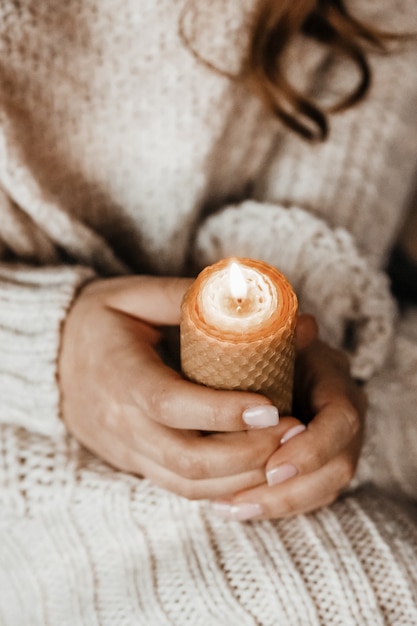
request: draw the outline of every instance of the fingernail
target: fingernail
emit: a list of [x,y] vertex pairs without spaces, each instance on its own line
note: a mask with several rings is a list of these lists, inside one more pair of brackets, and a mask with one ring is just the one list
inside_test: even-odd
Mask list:
[[211,504],[211,508],[214,513],[219,517],[226,519],[230,519],[231,517],[232,505],[226,502],[212,502]]
[[267,405],[261,405],[259,406],[251,407],[243,411],[242,417],[244,422],[249,426],[253,428],[263,428],[277,425],[279,421],[279,415],[278,410],[275,406]]
[[270,470],[266,474],[267,482],[269,486],[272,486],[283,482],[293,477],[298,473],[296,467],[290,464],[284,464]]
[[306,430],[306,426],[302,424],[295,426],[291,428],[285,433],[280,441],[281,444],[283,444],[295,436]]
[[212,509],[215,514],[223,519],[228,519],[236,521],[244,521],[263,515],[263,509],[261,505],[256,503],[243,503],[232,505],[222,502],[214,502],[212,505]]
[[243,521],[251,519],[259,516],[263,514],[263,509],[261,505],[257,503],[241,503],[236,505],[232,506],[232,518],[238,521]]

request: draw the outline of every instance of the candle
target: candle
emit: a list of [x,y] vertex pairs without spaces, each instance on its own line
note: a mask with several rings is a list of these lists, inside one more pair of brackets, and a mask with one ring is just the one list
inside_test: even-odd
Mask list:
[[248,390],[262,393],[274,403],[281,415],[289,414],[291,410],[295,352],[294,337],[298,305],[296,296],[288,280],[275,268],[261,261],[245,258],[235,259],[224,259],[202,271],[184,296],[180,328],[181,344],[181,364],[184,375],[191,380],[214,388]]

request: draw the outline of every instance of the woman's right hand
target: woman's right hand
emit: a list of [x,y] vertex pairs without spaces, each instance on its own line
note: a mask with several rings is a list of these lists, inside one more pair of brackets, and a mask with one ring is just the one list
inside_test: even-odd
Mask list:
[[276,449],[283,434],[282,427],[276,425],[276,413],[268,400],[260,395],[246,392],[213,390],[184,380],[178,373],[163,363],[156,350],[165,325],[179,325],[181,300],[191,281],[186,279],[141,276],[101,280],[88,284],[79,294],[70,310],[64,326],[59,364],[59,380],[62,396],[62,415],[69,431],[85,446],[117,469],[144,476],[168,490],[189,498],[215,498],[264,483],[266,461]]

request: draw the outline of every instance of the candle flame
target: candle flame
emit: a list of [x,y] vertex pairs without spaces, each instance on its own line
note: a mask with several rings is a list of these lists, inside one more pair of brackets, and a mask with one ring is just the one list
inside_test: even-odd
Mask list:
[[246,298],[247,294],[247,284],[240,267],[238,263],[232,262],[229,268],[229,272],[230,290],[232,296],[238,300],[242,300]]

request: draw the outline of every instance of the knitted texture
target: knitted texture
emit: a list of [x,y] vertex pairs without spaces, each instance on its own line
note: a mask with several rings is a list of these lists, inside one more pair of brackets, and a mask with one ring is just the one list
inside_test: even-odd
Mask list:
[[1,469],[0,508],[0,618],[3,626],[42,626],[46,624],[122,626],[225,626],[238,623],[248,626],[282,624],[294,626],[387,626],[409,626],[417,621],[417,529],[410,514],[370,489],[347,497],[318,513],[289,520],[254,523],[225,523],[214,516],[207,503],[191,502],[160,490],[148,482],[114,472],[66,438],[49,439],[28,434],[16,428],[3,426],[0,430]]
[[[263,260],[278,267],[288,278],[299,296],[301,310],[309,311],[318,317],[324,338],[337,345],[343,341],[344,334],[349,324],[357,335],[355,339],[356,348],[352,355],[352,371],[357,378],[368,379],[383,363],[391,346],[395,308],[389,290],[388,282],[384,274],[375,270],[358,252],[351,236],[343,228],[333,230],[323,221],[296,207],[286,209],[268,204],[247,201],[237,206],[230,207],[208,219],[198,235],[196,242],[195,258],[202,267],[224,257],[236,255],[238,251],[248,256],[258,256]],[[253,237],[253,232],[259,232],[257,238]]]
[[61,327],[78,287],[94,275],[90,269],[82,268],[51,269],[47,270],[10,266],[0,264],[0,335],[1,357],[0,396],[0,421],[9,421],[40,432],[55,434],[63,430],[63,426],[59,418],[59,393],[57,385],[57,355],[59,347]]
[[417,498],[417,466],[410,462],[409,455],[415,455],[417,451],[417,431],[416,427],[417,385],[415,381],[415,373],[417,369],[417,313],[414,309],[401,322],[396,343],[384,368],[367,386],[369,401],[369,408],[366,425],[367,431],[364,448],[354,485],[366,482],[373,482],[394,496],[404,493],[411,498]]
[[[361,105],[332,118],[330,140],[311,146],[284,129],[244,86],[207,66],[203,59],[234,75],[240,71],[256,0],[197,2],[177,0],[22,0],[2,0],[0,9],[0,626],[187,625],[377,625],[408,626],[417,623],[417,538],[415,506],[405,504],[404,494],[416,500],[417,319],[413,313],[398,327],[382,267],[406,214],[408,197],[415,184],[417,122],[416,45],[412,42],[394,55],[373,55],[374,82],[370,97]],[[348,495],[319,513],[287,521],[229,524],[215,518],[206,502],[189,502],[106,466],[66,434],[59,418],[57,367],[61,332],[67,312],[82,285],[91,278],[129,273],[184,274],[229,254],[262,258],[285,273],[296,289],[303,310],[316,314],[324,338],[338,345],[351,334],[353,373],[369,381],[370,413],[357,484],[378,484]],[[297,85],[324,101],[341,95],[357,78],[345,64],[311,42],[299,40],[287,72]],[[355,2],[359,15],[386,28],[417,29],[416,0]],[[393,492],[401,502],[393,503],[380,493]]]

